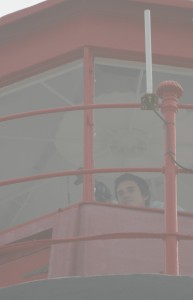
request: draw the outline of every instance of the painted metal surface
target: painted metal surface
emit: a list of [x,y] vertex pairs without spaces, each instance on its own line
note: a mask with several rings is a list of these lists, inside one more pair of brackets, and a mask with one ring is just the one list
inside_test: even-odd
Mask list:
[[[95,55],[113,57],[132,60],[144,61],[143,11],[145,7],[131,1],[121,4],[117,3],[110,7],[108,0],[101,6],[95,2],[87,7],[86,4],[69,8],[69,16],[64,1],[62,6],[56,6],[54,14],[46,10],[33,15],[31,22],[24,17],[14,22],[0,26],[1,39],[0,44],[0,49],[2,60],[0,74],[0,85],[1,87],[49,69],[53,67],[74,59],[83,55],[83,46],[88,45],[94,49]],[[165,8],[163,4],[162,8],[154,6],[152,8],[152,32],[153,54],[153,62],[188,67],[192,67],[192,40],[190,37],[193,31],[192,22],[192,13],[190,8],[184,10],[182,15],[180,8],[174,8],[166,14]],[[12,49],[14,49],[16,55],[13,55]],[[100,13],[102,7],[104,13]],[[32,23],[33,18],[37,21]]]
[[[25,281],[30,281],[42,278],[48,278],[76,276],[87,276],[138,273],[142,274],[147,273],[165,274],[165,258],[164,241],[171,237],[165,233],[164,222],[164,210],[137,208],[130,208],[123,206],[109,204],[89,203],[83,203],[65,209],[29,223],[7,231],[0,236],[2,243],[0,249],[1,258],[0,269],[0,286],[6,286]],[[192,227],[193,223],[192,214],[182,213],[179,213],[179,234],[175,238],[179,239],[180,252],[179,250],[180,275],[193,275],[192,253],[193,245]],[[50,230],[51,236],[45,234],[46,230]],[[39,232],[39,239],[33,234]],[[135,221],[140,219],[140,223]],[[16,268],[13,273],[14,266]]]
[[162,299],[169,300],[182,300],[180,299],[192,300],[193,296],[193,281],[192,277],[182,277],[158,275],[152,274],[154,275],[134,275],[130,275],[86,277],[82,278],[78,277],[63,278],[59,278],[47,280],[43,280],[29,283],[15,286],[8,288],[0,289],[0,297],[4,300],[33,300],[37,299],[48,300],[56,299],[54,300],[66,299],[71,300],[82,299],[95,299],[112,300],[116,299],[125,300],[129,298],[131,300],[142,299],[155,300],[153,299],[162,300]]
[[[92,169],[94,166],[94,152],[94,127],[93,114],[93,110],[84,110],[84,169]],[[84,50],[84,105],[93,105],[94,88],[94,59],[91,50],[87,47],[85,47]],[[94,180],[92,174],[85,174],[83,182],[83,202],[94,202]]]
[[[30,24],[25,26],[29,20],[23,18],[11,24],[3,24],[0,28],[1,37],[0,52],[3,58],[0,73],[0,87],[5,86],[20,80],[83,56],[84,60],[84,81],[85,105],[92,105],[92,98],[94,85],[93,78],[93,62],[94,56],[109,57],[139,61],[144,61],[143,25],[142,16],[144,6],[137,6],[134,2],[130,1],[119,8],[117,16],[117,4],[110,9],[108,0],[105,5],[104,13],[100,13],[102,7],[90,7],[90,11],[84,6],[73,16],[74,11],[72,8],[70,17],[66,15],[62,17],[65,6],[59,11],[59,7],[55,10],[55,14],[49,23],[49,12],[41,24],[42,12],[35,17],[40,21],[40,27]],[[48,277],[102,274],[125,274],[129,272],[155,273],[164,272],[164,253],[160,241],[155,244],[149,241],[144,244],[141,240],[134,241],[129,240],[120,242],[114,239],[110,241],[97,241],[84,243],[80,242],[78,246],[74,243],[66,245],[52,245],[50,254],[45,256],[49,260]],[[145,213],[140,210],[131,210],[121,207],[101,206],[85,207],[77,207],[67,211],[66,215],[59,213],[51,226],[53,230],[53,239],[108,232],[127,231],[141,231],[145,229],[151,232],[153,222],[155,225],[153,230],[163,231],[163,213],[150,211]],[[154,47],[154,62],[187,67],[193,67],[192,54],[193,41],[191,38],[193,31],[191,15],[192,11],[185,9],[182,17],[177,7],[162,23],[164,12],[156,6],[152,6],[154,16],[153,21],[152,36]],[[178,275],[178,243],[176,235],[178,231],[177,220],[176,195],[176,167],[167,154],[165,160],[166,196],[166,212],[165,216],[166,228],[166,273]],[[85,144],[84,167],[85,180],[84,185],[84,202],[93,201],[93,180],[91,175],[93,171],[93,119],[91,107],[87,107],[85,111]],[[176,93],[167,94],[161,94],[164,100],[163,111],[165,119],[168,124],[170,135],[170,149],[175,157],[175,114],[177,109],[176,98]],[[15,231],[15,236],[8,234],[2,234],[2,244],[10,243],[17,240],[24,229],[26,237],[30,235],[31,228],[25,226]],[[24,271],[38,277],[38,271],[34,273],[32,269],[33,263],[32,259],[29,269]],[[7,283],[11,283],[9,273],[13,266],[10,262],[7,273]],[[45,175],[37,177],[28,177],[28,181],[54,175]],[[193,274],[192,268],[188,269],[184,268],[184,274]],[[185,243],[181,254],[189,253]],[[65,172],[55,174],[55,176],[62,176],[70,173]],[[2,185],[18,182],[17,180],[2,183]],[[184,260],[191,261],[190,257],[186,255]],[[167,131],[165,132],[165,139],[167,145]],[[152,171],[145,167],[142,171]],[[166,101],[170,101],[170,107],[167,106]],[[140,169],[134,168],[129,170],[138,171]],[[136,222],[136,218],[140,219],[140,223]],[[158,173],[163,168],[157,168]],[[165,152],[169,151],[166,145]],[[27,264],[24,258],[22,263]],[[139,255],[141,255],[141,259],[139,263]],[[15,52],[14,56],[12,48]]]
[[[177,207],[177,170],[175,162],[176,158],[176,114],[178,107],[178,100],[182,95],[182,88],[177,82],[171,81],[167,81],[160,84],[157,91],[158,96],[162,99],[162,111],[164,116],[165,122],[164,134],[165,146],[165,172],[164,170],[165,178],[165,221],[166,233],[174,234],[178,232]],[[166,239],[166,274],[178,275],[179,273],[178,246],[178,242],[175,236],[171,236]]]

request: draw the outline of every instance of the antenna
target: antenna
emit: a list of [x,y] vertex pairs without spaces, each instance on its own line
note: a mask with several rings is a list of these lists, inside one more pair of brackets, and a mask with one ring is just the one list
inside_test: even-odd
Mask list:
[[152,94],[153,92],[152,72],[152,59],[151,34],[151,19],[150,10],[145,10],[144,12],[145,30],[145,45],[146,63],[146,93]]
[[145,110],[153,110],[158,109],[158,97],[154,94],[153,93],[153,89],[152,70],[152,55],[151,36],[151,19],[150,10],[145,10],[144,12],[145,38],[145,46],[146,66],[146,93],[141,99],[142,109]]

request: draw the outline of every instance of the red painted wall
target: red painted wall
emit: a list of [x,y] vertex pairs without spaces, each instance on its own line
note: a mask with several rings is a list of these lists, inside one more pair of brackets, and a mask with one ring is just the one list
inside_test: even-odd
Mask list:
[[[104,240],[100,238],[92,241],[82,241],[63,243],[43,247],[32,245],[22,249],[22,247],[17,251],[10,248],[3,252],[2,246],[0,249],[1,256],[0,265],[0,286],[11,285],[15,283],[34,280],[42,278],[48,278],[68,276],[104,275],[111,274],[150,273],[165,273],[165,253],[164,240],[160,239],[143,238],[123,238],[114,237]],[[21,237],[21,233],[26,227],[25,234],[25,240],[30,242],[37,239],[27,238],[27,230],[31,234],[35,223],[38,227],[40,232],[46,227],[52,229],[52,234],[50,238],[54,241],[61,239],[94,236],[104,234],[125,234],[130,232],[155,233],[164,233],[164,215],[162,210],[133,208],[129,208],[121,206],[104,204],[92,203],[94,204],[81,204],[47,216],[21,226],[16,229],[11,229],[1,234],[0,239],[5,241],[0,245],[5,245],[12,242],[21,241],[16,237]],[[179,247],[180,275],[193,275],[193,264],[192,260],[193,240],[189,241],[179,241]],[[179,232],[190,236],[193,225],[193,214],[183,213],[179,213]],[[50,236],[41,234],[37,240],[46,240]],[[14,235],[10,240],[10,235],[14,230]]]
[[6,286],[29,281],[47,278],[48,269],[49,265],[49,259],[50,249],[45,249],[41,250],[35,250],[34,253],[29,254],[25,253],[21,254],[20,257],[12,260],[10,256],[5,264],[3,261],[0,265],[0,286]]

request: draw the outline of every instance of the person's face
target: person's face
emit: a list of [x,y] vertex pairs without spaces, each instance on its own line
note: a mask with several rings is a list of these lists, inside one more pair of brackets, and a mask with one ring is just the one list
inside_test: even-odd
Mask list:
[[133,181],[131,181],[127,180],[120,183],[117,188],[117,196],[119,204],[134,206],[146,207],[145,206],[145,200],[148,198],[143,196],[137,184]]

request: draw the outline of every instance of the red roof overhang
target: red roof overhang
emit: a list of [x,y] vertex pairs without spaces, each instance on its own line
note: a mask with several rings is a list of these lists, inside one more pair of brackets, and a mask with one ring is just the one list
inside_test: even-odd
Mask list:
[[193,25],[192,21],[193,11],[193,2],[186,0],[182,1],[176,0],[79,0],[49,0],[47,1],[4,17],[0,21],[0,52],[2,62],[0,72],[0,86],[4,86],[21,79],[25,78],[82,56],[82,50],[84,46],[90,46],[96,55],[112,57],[123,59],[144,61],[144,27],[143,14],[145,9],[150,9],[152,17],[152,29],[153,61],[157,63],[170,64],[187,67],[193,67],[192,51],[193,45]]
[[[83,3],[88,3],[95,2],[92,0],[75,0],[77,1],[71,0],[48,0],[46,1],[38,4],[16,12],[10,14],[5,16],[0,19],[0,26],[17,21],[18,20],[43,11],[49,9],[53,9],[53,7],[58,7],[60,4],[77,2],[78,3],[85,2]],[[131,3],[141,4],[148,5],[152,5],[166,7],[171,7],[189,9],[193,9],[193,1],[191,0],[127,0],[124,2]],[[109,5],[111,5],[113,1],[109,0]],[[99,1],[96,2],[100,2],[100,0]]]

